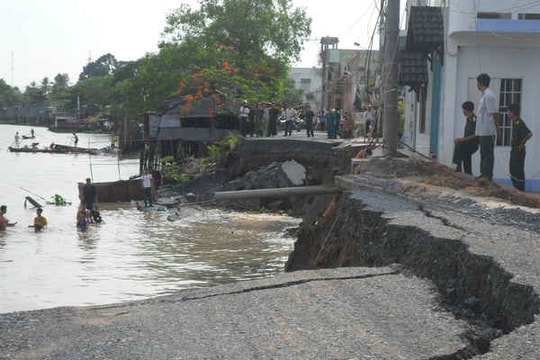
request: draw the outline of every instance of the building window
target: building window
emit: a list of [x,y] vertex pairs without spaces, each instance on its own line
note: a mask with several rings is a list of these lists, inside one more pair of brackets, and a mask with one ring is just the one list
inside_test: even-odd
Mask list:
[[522,91],[522,79],[512,79],[504,78],[500,80],[499,107],[501,126],[501,135],[497,139],[497,146],[511,146],[511,132],[512,126],[511,121],[508,117],[507,112],[507,106],[513,103],[517,103],[521,105]]
[[540,14],[536,13],[521,13],[519,14],[518,15],[518,19],[523,20],[540,20]]
[[307,93],[311,91],[310,88],[311,83],[311,79],[307,79],[303,78],[301,79],[300,80],[300,89],[304,91],[304,93]]
[[487,12],[480,12],[477,14],[477,18],[480,19],[511,19],[511,13],[507,13]]

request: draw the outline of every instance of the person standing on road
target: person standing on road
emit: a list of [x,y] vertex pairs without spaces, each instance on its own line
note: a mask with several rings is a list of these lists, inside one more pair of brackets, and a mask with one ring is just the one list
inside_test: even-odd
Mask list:
[[471,101],[467,101],[462,104],[462,109],[463,113],[466,118],[466,123],[464,131],[464,136],[459,138],[454,138],[455,148],[454,146],[453,162],[456,166],[456,171],[459,172],[463,171],[467,174],[472,175],[471,157],[478,149],[478,140],[475,134],[477,117],[474,113],[474,105]]
[[510,104],[508,107],[508,118],[510,118],[512,122],[512,136],[509,169],[512,183],[515,188],[521,191],[525,191],[525,175],[524,170],[526,150],[525,145],[526,143],[533,135],[521,118],[521,109],[519,104]]
[[367,110],[363,113],[364,123],[364,135],[365,139],[366,139],[371,136],[370,134],[372,129],[373,119],[373,115],[371,106],[370,105],[365,109]]
[[249,131],[248,126],[248,122],[250,111],[250,109],[247,103],[247,100],[244,100],[241,106],[239,111],[240,127],[240,131],[242,136],[247,136],[247,135]]
[[475,133],[478,137],[480,148],[480,176],[477,178],[492,180],[494,163],[494,152],[495,140],[499,130],[499,122],[498,101],[493,91],[489,88],[490,82],[490,75],[483,73],[477,77],[477,88],[482,94],[478,111],[478,115]]
[[145,169],[144,173],[141,177],[141,181],[144,193],[144,201],[145,207],[150,206],[151,208],[153,202],[152,199],[152,192],[153,178],[151,173],[149,173],[148,169]]
[[305,111],[304,118],[305,116],[306,127],[307,137],[314,137],[314,130],[313,132],[315,114],[312,110],[310,105],[307,105]]
[[265,137],[270,136],[270,106],[269,104],[265,102],[262,106],[262,136]]
[[328,138],[331,139],[336,139],[337,137],[337,129],[339,125],[340,118],[339,117],[339,113],[337,109],[333,108],[329,113],[328,111],[327,120],[327,130]]
[[285,114],[285,126],[284,130],[285,132],[284,136],[290,136],[292,135],[292,131],[294,124],[294,120],[296,119],[297,113],[296,115],[296,110],[291,106],[293,105],[289,105],[286,107]]
[[280,114],[280,110],[277,104],[271,102],[270,107],[269,130],[269,136],[276,136],[278,132],[277,129],[278,119]]

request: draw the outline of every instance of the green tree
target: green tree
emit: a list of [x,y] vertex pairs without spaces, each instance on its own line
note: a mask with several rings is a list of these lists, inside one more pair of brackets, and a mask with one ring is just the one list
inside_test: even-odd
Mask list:
[[51,90],[48,97],[51,104],[55,108],[57,112],[62,113],[74,113],[77,107],[77,96],[74,91],[74,87],[69,87],[69,75],[65,73],[59,73],[54,77],[54,81],[52,85]]
[[210,92],[217,92],[232,98],[245,98],[253,101],[277,99],[285,86],[289,64],[299,56],[303,39],[309,36],[311,20],[306,15],[304,9],[293,9],[290,0],[202,0],[197,11],[185,4],[168,16],[161,49],[165,51],[173,46],[182,57],[180,62],[186,65],[178,73],[180,77],[180,94],[191,94],[194,100]]
[[45,94],[43,86],[39,86],[35,83],[37,82],[32,82],[31,84],[26,87],[24,94],[24,101],[26,105],[30,105],[43,104],[47,99],[46,92]]
[[100,77],[94,77],[77,83],[75,87],[75,92],[79,98],[83,114],[87,116],[96,116],[100,111],[104,111],[111,101],[113,92],[112,83],[112,76],[102,76]]
[[6,83],[3,79],[0,79],[0,107],[5,107],[17,104],[22,102],[23,96],[17,87],[12,87]]
[[112,54],[108,53],[100,57],[95,61],[89,63],[83,67],[83,71],[79,76],[79,81],[84,81],[84,80],[96,77],[101,77],[113,74],[116,69],[118,65],[116,58]]
[[199,10],[194,10],[189,6],[184,4],[168,16],[163,45],[181,43],[193,38],[210,48],[217,45],[235,49],[240,57],[247,60],[257,60],[264,56],[268,56],[287,63],[298,59],[303,43],[303,39],[309,36],[310,32],[311,19],[307,17],[304,9],[299,8],[293,9],[291,0],[201,0]]

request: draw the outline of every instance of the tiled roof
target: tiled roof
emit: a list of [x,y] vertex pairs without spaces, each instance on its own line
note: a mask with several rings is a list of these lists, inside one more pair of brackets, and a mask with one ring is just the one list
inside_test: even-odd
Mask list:
[[444,23],[440,7],[416,6],[412,6],[408,24],[406,49],[410,51],[419,51],[430,52],[434,49],[443,44],[444,40]]
[[426,55],[422,52],[402,51],[400,55],[399,70],[399,81],[400,85],[407,85],[413,87],[428,82],[428,75]]

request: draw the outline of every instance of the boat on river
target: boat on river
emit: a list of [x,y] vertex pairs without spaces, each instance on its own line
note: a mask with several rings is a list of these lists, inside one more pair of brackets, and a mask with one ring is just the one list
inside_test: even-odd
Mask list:
[[[95,186],[98,196],[99,203],[129,202],[133,200],[140,200],[144,199],[144,194],[140,179],[130,179],[128,180],[122,180],[107,182],[95,182],[91,183]],[[85,183],[79,181],[78,186],[79,199],[83,199],[83,190]]]
[[89,154],[96,155],[99,153],[99,149],[95,148],[85,148],[73,146],[56,144],[52,144],[51,147],[55,149],[63,150],[67,153],[84,153]]
[[81,153],[95,155],[99,154],[99,149],[95,148],[84,148],[66,145],[52,144],[48,147],[39,148],[36,143],[31,146],[17,147],[11,147],[13,146],[8,147],[9,152],[28,153],[47,153],[64,154]]

